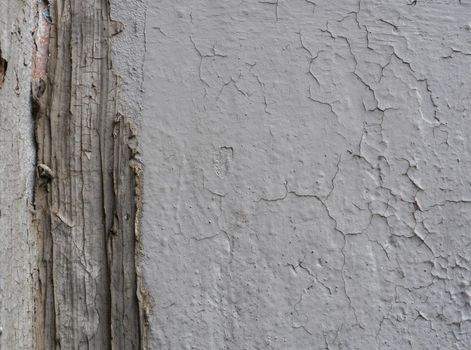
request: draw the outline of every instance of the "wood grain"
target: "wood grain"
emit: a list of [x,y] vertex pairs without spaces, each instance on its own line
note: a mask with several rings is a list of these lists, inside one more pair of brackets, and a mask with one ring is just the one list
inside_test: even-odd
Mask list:
[[36,126],[36,137],[38,148],[38,165],[44,165],[53,173],[46,176],[38,170],[35,200],[41,246],[40,281],[36,319],[38,349],[143,349],[141,338],[142,313],[139,308],[135,262],[138,206],[140,200],[136,190],[140,165],[134,158],[136,153],[134,145],[135,131],[129,118],[119,115],[116,105],[118,87],[110,57],[110,40],[114,32],[109,13],[109,4],[107,0],[85,1],[65,0],[50,5],[51,23],[46,91],[39,99]]

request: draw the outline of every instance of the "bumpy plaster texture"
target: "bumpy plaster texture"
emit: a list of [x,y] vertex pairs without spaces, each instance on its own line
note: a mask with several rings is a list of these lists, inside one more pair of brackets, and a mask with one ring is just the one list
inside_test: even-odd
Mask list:
[[0,100],[0,349],[33,349],[33,308],[34,240],[34,232],[30,224],[32,216],[30,213],[33,187],[34,165],[35,161],[30,101],[31,51],[32,44],[30,3],[17,0],[1,1],[0,18]]
[[471,123],[469,119],[471,83],[471,1],[381,0],[176,1],[148,1],[145,71],[145,108],[142,137],[146,169],[144,193],[143,242],[146,257],[143,266],[154,304],[151,345],[156,349],[469,349],[471,345],[471,256],[470,252],[471,174]]

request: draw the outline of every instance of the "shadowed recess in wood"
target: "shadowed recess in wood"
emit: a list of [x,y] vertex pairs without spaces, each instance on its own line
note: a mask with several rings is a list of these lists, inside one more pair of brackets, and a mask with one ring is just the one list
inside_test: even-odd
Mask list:
[[0,89],[2,88],[4,81],[7,69],[8,64],[6,60],[2,57],[2,53],[0,49]]
[[144,312],[139,301],[145,302],[136,270],[136,247],[139,236],[140,194],[140,177],[143,169],[136,157],[136,130],[131,119],[121,115],[117,107],[117,77],[112,70],[111,57],[111,38],[115,33],[115,26],[110,18],[109,2],[105,0],[67,0],[50,4],[43,0],[36,3],[37,23],[35,38],[32,93],[35,106],[37,153],[37,176],[35,203],[40,252],[36,322],[36,345],[40,349],[145,349]]

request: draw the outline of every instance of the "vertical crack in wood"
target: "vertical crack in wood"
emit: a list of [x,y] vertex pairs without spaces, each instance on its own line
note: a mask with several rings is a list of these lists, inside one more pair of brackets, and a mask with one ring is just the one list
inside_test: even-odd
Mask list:
[[117,107],[117,78],[112,69],[110,49],[113,30],[108,0],[66,0],[50,4],[44,0],[33,0],[36,16],[32,93],[34,113],[36,119],[37,171],[35,195],[36,223],[40,245],[39,252],[38,294],[36,304],[36,344],[38,349],[144,349],[146,345],[146,303],[136,259],[138,247],[141,203],[140,189],[142,166],[137,160],[136,129],[131,120],[119,114]]

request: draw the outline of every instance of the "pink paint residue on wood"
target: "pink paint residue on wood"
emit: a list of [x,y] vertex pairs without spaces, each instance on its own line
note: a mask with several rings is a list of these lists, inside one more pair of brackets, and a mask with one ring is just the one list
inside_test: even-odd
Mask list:
[[32,0],[32,12],[34,16],[33,21],[34,46],[33,51],[32,69],[33,87],[33,96],[40,97],[44,89],[44,84],[47,72],[47,65],[49,46],[49,32],[50,28],[49,13],[49,4],[47,0]]

